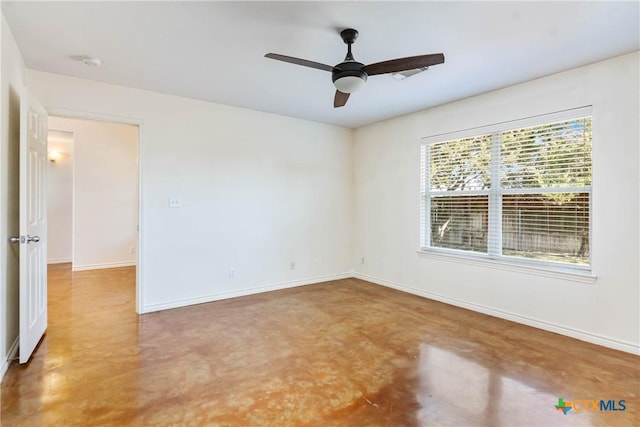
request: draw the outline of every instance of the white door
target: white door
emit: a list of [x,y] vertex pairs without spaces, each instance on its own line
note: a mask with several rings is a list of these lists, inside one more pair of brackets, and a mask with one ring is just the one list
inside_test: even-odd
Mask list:
[[46,223],[46,178],[47,156],[47,113],[26,89],[21,100],[20,131],[20,212],[20,304],[19,311],[20,322],[19,363],[26,363],[31,356],[47,327],[47,262],[46,239],[47,234]]

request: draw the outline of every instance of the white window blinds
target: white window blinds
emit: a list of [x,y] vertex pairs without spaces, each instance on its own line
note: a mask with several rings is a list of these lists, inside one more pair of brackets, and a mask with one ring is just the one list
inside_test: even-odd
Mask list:
[[449,250],[498,258],[547,263],[562,263],[589,268],[590,260],[591,142],[591,124],[590,109],[580,109],[558,114],[496,125],[476,130],[477,134],[467,131],[459,139],[452,135],[425,139],[422,148],[422,244],[422,249]]
[[587,117],[573,120],[569,120],[537,126],[500,132],[501,145],[500,149],[501,177],[501,185],[503,189],[522,188],[565,188],[578,187],[583,188],[591,185],[591,117]]

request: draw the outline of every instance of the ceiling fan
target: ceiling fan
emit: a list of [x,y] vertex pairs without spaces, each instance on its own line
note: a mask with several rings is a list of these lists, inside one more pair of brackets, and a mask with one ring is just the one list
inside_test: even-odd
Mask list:
[[401,58],[365,65],[356,61],[352,55],[351,46],[358,37],[358,31],[354,29],[343,29],[340,34],[344,42],[348,47],[346,57],[342,63],[332,66],[312,61],[268,52],[265,57],[290,63],[331,72],[333,82],[337,90],[334,99],[334,108],[341,107],[345,105],[351,93],[355,92],[363,87],[369,76],[390,73],[396,73],[409,70],[420,69],[444,63],[444,55],[440,53]]

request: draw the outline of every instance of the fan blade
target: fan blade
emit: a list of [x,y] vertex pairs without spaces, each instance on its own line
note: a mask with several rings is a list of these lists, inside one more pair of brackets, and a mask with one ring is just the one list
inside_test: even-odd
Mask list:
[[344,93],[337,90],[336,91],[334,99],[334,108],[343,107],[346,103],[350,95],[349,93]]
[[380,62],[368,65],[366,65],[363,69],[369,76],[403,71],[416,69],[444,63],[444,56],[443,53],[424,55],[402,58]]
[[283,55],[272,53],[267,53],[264,57],[268,58],[290,63],[331,72],[332,72],[334,67],[316,62],[306,60],[298,58]]

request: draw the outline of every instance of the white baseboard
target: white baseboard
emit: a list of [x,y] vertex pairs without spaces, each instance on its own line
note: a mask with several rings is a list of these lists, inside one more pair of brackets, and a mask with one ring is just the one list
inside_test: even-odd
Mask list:
[[333,275],[317,276],[301,280],[276,283],[233,291],[209,295],[201,297],[174,301],[156,304],[143,305],[141,314],[198,304],[255,294],[265,292],[314,284],[324,282],[349,278],[354,277],[352,272],[337,274]]
[[3,358],[2,363],[0,367],[0,382],[1,382],[8,369],[11,362],[16,356],[19,346],[19,335],[14,341],[7,353],[6,358]]
[[77,265],[73,265],[72,271],[80,271],[101,269],[105,269],[118,268],[125,267],[136,266],[136,262],[127,261],[129,262],[107,263],[95,264]]
[[49,264],[54,264],[71,263],[72,261],[72,259],[68,258],[70,259],[63,258],[65,259],[60,258],[62,259],[50,259],[46,262]]
[[456,299],[418,289],[393,281],[378,278],[364,274],[355,272],[353,277],[398,290],[466,309],[504,319],[529,326],[574,338],[591,343],[637,355],[640,355],[640,346],[633,343],[610,338],[564,326],[500,310],[493,308]]

